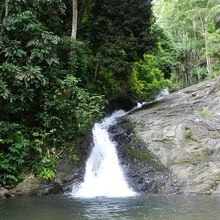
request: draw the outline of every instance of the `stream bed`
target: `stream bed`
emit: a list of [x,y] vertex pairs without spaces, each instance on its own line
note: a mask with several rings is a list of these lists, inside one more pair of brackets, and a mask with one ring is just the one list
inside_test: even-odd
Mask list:
[[54,195],[52,196],[24,197],[18,197],[5,200],[0,200],[0,220],[85,220],[89,219],[94,220],[96,219],[101,220],[106,219],[111,220],[115,219],[124,220],[218,220],[220,217],[220,197],[204,196],[139,196],[123,198],[106,198],[102,197],[93,199],[82,199],[71,197],[67,195]]

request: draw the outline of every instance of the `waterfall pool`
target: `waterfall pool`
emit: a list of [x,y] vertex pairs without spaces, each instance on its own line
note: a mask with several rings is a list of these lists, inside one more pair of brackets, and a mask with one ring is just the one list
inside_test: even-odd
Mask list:
[[91,199],[82,199],[71,197],[67,195],[55,195],[51,196],[27,197],[18,197],[5,200],[0,200],[0,219],[3,220],[85,220],[89,219],[94,220],[149,220],[218,220],[220,215],[220,197],[202,196],[162,196],[164,197],[156,196],[139,196],[124,198],[109,198],[99,197]]

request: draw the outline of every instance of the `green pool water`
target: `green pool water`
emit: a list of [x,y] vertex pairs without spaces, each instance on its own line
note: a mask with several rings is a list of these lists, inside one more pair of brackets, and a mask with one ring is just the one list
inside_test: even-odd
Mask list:
[[72,198],[67,195],[57,195],[55,196],[25,197],[19,197],[0,201],[0,220],[68,220],[105,219],[112,220],[116,219],[123,220],[220,220],[220,197],[202,196],[166,196],[162,197],[156,196],[140,196],[124,198],[106,198],[84,199]]

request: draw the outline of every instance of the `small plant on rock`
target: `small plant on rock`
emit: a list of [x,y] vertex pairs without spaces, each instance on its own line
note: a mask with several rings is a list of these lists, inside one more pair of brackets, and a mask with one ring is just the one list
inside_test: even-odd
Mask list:
[[209,107],[207,107],[203,108],[204,109],[200,112],[200,116],[205,117],[205,116],[209,116],[211,113],[209,109]]
[[194,140],[193,135],[193,133],[192,128],[186,127],[185,128],[184,138],[190,140]]

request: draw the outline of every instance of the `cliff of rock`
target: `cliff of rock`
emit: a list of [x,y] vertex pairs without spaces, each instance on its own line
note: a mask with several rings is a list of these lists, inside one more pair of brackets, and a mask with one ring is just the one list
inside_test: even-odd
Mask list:
[[145,105],[140,109],[121,119],[117,126],[111,128],[112,138],[118,142],[118,149],[124,169],[133,187],[138,191],[166,194],[166,193],[203,194],[220,194],[220,81],[217,77],[217,79],[206,81],[174,93],[154,102]]

